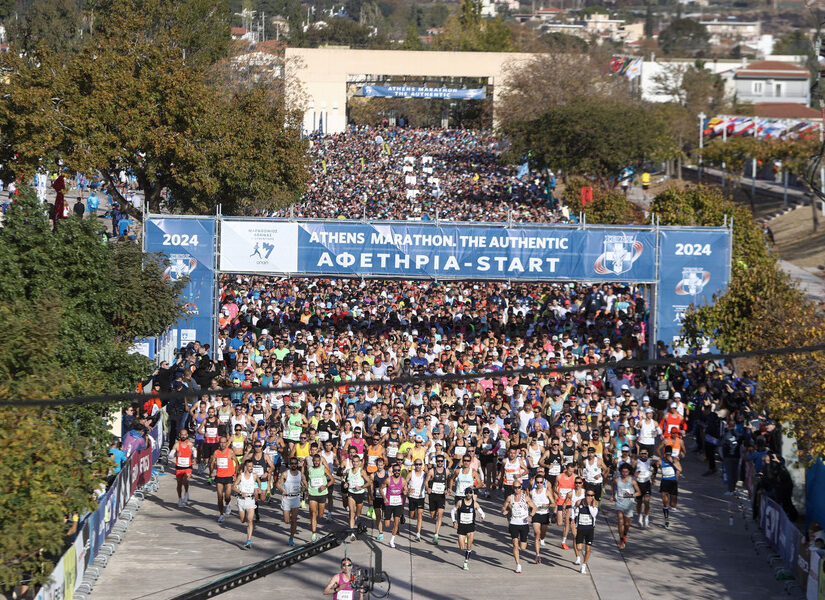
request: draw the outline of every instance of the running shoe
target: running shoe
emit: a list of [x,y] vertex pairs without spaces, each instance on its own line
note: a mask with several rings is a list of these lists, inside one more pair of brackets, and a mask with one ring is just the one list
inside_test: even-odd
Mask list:
[[564,542],[561,544],[561,548],[564,550],[569,550],[569,547],[566,542]]
[[314,542],[317,540],[317,533],[313,533],[311,537],[311,541]]
[[393,539],[391,539],[390,544],[389,544],[391,548],[395,548],[396,547],[395,543]]
[[288,541],[288,545],[292,547],[296,546],[295,545],[294,539],[291,536]]
[[645,515],[645,528],[648,528],[649,526],[649,515]]
[[306,510],[307,506],[306,502],[302,500],[300,506],[302,510]]
[[469,570],[468,562],[465,560],[463,564],[463,570]]
[[184,506],[184,502],[182,498],[179,498],[178,503],[178,507],[181,508]]
[[209,485],[213,485],[213,479],[210,475],[207,480]]
[[521,565],[519,564],[517,564],[514,571],[516,573],[521,573],[522,571]]
[[371,519],[374,519],[375,517],[374,509],[371,507],[370,507],[367,512],[367,517]]
[[252,546],[252,544],[251,540],[248,540],[245,544],[244,549],[250,549]]
[[587,573],[587,566],[584,564],[583,564],[580,571],[582,575]]
[[545,541],[544,539],[540,539],[540,546],[543,547],[545,546]]
[[183,500],[186,505],[190,505],[189,492],[185,492],[183,499]]
[[380,541],[381,540],[384,538],[384,534],[383,533],[379,533],[376,537],[376,540]]
[[577,555],[574,564],[579,565],[581,564],[581,556]]
[[435,534],[433,538],[433,542],[436,546],[438,543],[438,538],[439,540],[438,534]]
[[224,521],[224,516],[222,513],[218,518],[218,523],[223,523]]
[[540,555],[536,555],[535,560],[535,564],[541,564],[541,557]]
[[639,514],[638,521],[640,527],[644,527],[644,516],[641,514]]
[[670,528],[670,524],[669,520],[665,520],[664,525],[665,528],[668,529]]
[[417,533],[416,536],[416,540],[417,542],[421,542],[422,541],[420,533]]
[[228,516],[231,515],[231,506],[228,504],[227,504],[224,509],[224,514]]

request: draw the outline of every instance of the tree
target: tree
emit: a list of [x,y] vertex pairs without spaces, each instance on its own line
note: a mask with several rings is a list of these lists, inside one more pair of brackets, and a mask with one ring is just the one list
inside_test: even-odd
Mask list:
[[[126,168],[135,175],[151,211],[159,212],[163,189],[171,191],[175,211],[211,212],[219,202],[227,214],[248,212],[252,206],[278,207],[296,197],[306,179],[304,143],[299,139],[297,106],[287,106],[282,95],[273,94],[268,85],[236,90],[220,85],[213,70],[228,57],[228,22],[224,4],[217,0],[184,0],[176,3],[159,0],[100,0],[101,25],[76,56],[58,55],[40,48],[34,56],[20,57],[14,50],[1,57],[8,81],[0,107],[1,153],[5,180],[29,178],[36,169],[61,159],[71,171],[101,175],[113,195],[128,207],[114,185],[119,171]],[[236,157],[235,165],[221,162]]]
[[656,24],[651,3],[648,1],[646,4],[645,16],[644,25],[643,31],[646,38],[652,38],[655,32],[655,28]]
[[660,156],[674,146],[661,119],[640,103],[619,101],[607,103],[597,99],[584,99],[579,102],[551,107],[533,119],[512,123],[504,128],[504,133],[512,140],[510,156],[517,157],[532,153],[533,160],[540,166],[548,166],[562,171],[567,175],[581,175],[595,178],[601,187],[610,188],[616,186],[616,176],[626,167],[639,166],[646,160]]
[[[335,18],[314,24],[307,30],[305,37],[305,44],[309,47],[317,47],[323,45],[343,45],[356,48],[363,48],[380,47],[386,45],[386,39],[382,36],[377,36],[371,26],[355,22],[349,19],[341,18]],[[368,6],[376,6],[372,4],[362,6],[362,13],[366,12]]]
[[812,53],[813,50],[811,37],[803,30],[796,29],[785,34],[775,41],[772,53],[779,55],[799,55],[806,56]]
[[[641,221],[641,210],[636,207],[619,191],[606,189],[580,178],[574,178],[568,182],[563,193],[562,200],[569,208],[571,214],[585,213],[588,224],[627,224]],[[593,200],[584,207],[581,202],[581,189],[587,185],[593,188]]]
[[507,52],[513,50],[513,44],[511,34],[509,29],[500,16],[494,19],[483,19],[481,15],[481,0],[463,0],[457,15],[450,16],[445,23],[444,31],[437,36],[434,41],[434,46],[436,50],[451,51]]
[[419,36],[417,27],[412,22],[408,28],[404,39],[401,46],[404,50],[424,50],[424,45]]
[[[501,105],[507,108],[498,116],[503,128],[509,123],[532,120],[540,110],[581,100],[598,98],[604,102],[620,101],[629,97],[630,91],[626,79],[611,76],[604,67],[609,58],[596,49],[591,55],[582,53],[578,42],[572,42],[545,53],[537,54],[527,60],[512,60],[505,67],[506,75],[501,94]],[[563,38],[556,38],[560,44],[569,41]]]
[[658,42],[663,51],[668,54],[689,55],[699,55],[708,49],[709,35],[706,27],[694,19],[674,19],[665,29],[660,32]]
[[[0,399],[49,399],[73,395],[126,392],[151,369],[149,360],[129,352],[135,336],[155,335],[185,314],[179,295],[184,283],[170,284],[162,275],[169,262],[142,253],[133,242],[101,243],[99,224],[73,216],[61,222],[54,234],[41,206],[30,189],[25,187],[6,214],[0,233],[0,259],[5,267],[0,274],[0,325],[5,335],[0,351]],[[0,477],[4,477],[5,493],[0,495],[0,509],[6,514],[27,514],[25,519],[0,519],[0,589],[31,575],[35,585],[45,581],[53,568],[53,558],[63,550],[64,518],[93,506],[93,494],[107,474],[108,417],[118,406],[102,404],[47,408],[13,408],[0,405],[0,441],[6,450],[0,457]]]
[[82,40],[83,16],[77,0],[34,0],[22,16],[9,22],[9,40],[24,53],[32,53],[37,47],[44,46],[55,52],[61,53],[75,51],[79,48]]
[[[785,273],[779,269],[775,258],[768,249],[765,238],[748,209],[734,203],[716,188],[693,187],[683,190],[671,188],[656,196],[650,210],[658,216],[662,225],[721,226],[726,218],[734,218],[731,278],[727,290],[713,299],[713,303],[688,310],[683,325],[683,332],[692,347],[700,347],[702,338],[710,338],[723,353],[778,347],[790,347],[825,343],[825,320],[819,308],[807,301]],[[825,453],[825,405],[821,401],[825,379],[825,353],[760,357],[758,401],[772,419],[788,425],[787,432],[796,439],[801,459],[807,460]]]

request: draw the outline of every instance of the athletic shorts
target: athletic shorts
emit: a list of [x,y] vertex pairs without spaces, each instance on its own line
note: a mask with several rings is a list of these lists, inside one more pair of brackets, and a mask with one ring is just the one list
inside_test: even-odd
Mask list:
[[643,482],[637,482],[639,488],[641,493],[641,497],[647,496],[651,495],[652,486],[650,480]]
[[200,456],[206,461],[210,458],[219,447],[219,443],[208,443],[204,441],[201,452]]
[[316,502],[320,504],[321,504],[325,503],[327,499],[327,495],[326,494],[320,495],[310,495],[312,494],[308,495],[308,500],[311,502]]
[[175,474],[176,478],[182,478],[185,476],[191,476],[192,474],[192,469],[190,468],[187,468],[183,469],[176,469]]
[[660,487],[660,493],[666,493],[672,495],[678,495],[678,481],[674,480],[662,480]]
[[390,520],[394,518],[402,518],[404,514],[404,505],[397,505],[395,506],[385,506],[384,513],[385,519]]
[[547,513],[541,514],[537,513],[532,516],[532,523],[536,524],[541,524],[545,525],[549,524],[550,515]]
[[385,501],[383,497],[381,496],[373,496],[372,503],[373,508],[378,509],[384,509],[385,507]]
[[424,498],[415,498],[409,497],[409,507],[410,511],[414,511],[419,509],[423,510],[425,505]]
[[283,496],[281,503],[282,509],[285,511],[289,511],[300,507],[301,500],[299,496],[295,495],[296,496]]
[[440,509],[444,509],[446,505],[446,496],[443,494],[429,494],[429,509],[432,513]]
[[527,541],[530,529],[529,525],[525,524],[521,525],[515,524],[509,524],[508,528],[511,539],[517,539],[524,544]]
[[584,544],[591,546],[594,538],[594,528],[590,527],[588,528],[578,527],[576,533],[575,540],[575,544],[579,545]]
[[563,513],[565,509],[570,509],[571,505],[569,504],[565,504],[567,505],[557,505],[556,508],[556,512],[559,513]]
[[514,485],[506,484],[503,485],[503,490],[505,498],[509,497],[510,495],[514,494]]
[[234,484],[234,476],[227,476],[225,477],[216,477],[215,480],[217,484],[230,485]]
[[457,535],[467,535],[475,532],[475,523],[465,524],[460,524],[459,522],[457,529]]
[[356,505],[363,504],[366,498],[366,491],[362,491],[357,493],[350,493],[348,497],[352,498]]
[[603,483],[591,483],[585,482],[585,490],[594,492],[596,500],[597,502],[601,499],[603,488]]
[[248,510],[252,510],[256,508],[256,506],[254,498],[249,498],[237,497],[237,508],[239,512]]
[[639,450],[646,449],[648,450],[648,454],[652,457],[655,456],[655,444],[645,444],[637,443]]

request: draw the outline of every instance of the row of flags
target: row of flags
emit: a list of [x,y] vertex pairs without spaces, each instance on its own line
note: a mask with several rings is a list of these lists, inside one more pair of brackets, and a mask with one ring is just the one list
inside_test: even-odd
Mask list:
[[641,76],[642,64],[642,57],[624,57],[616,56],[611,59],[610,64],[610,69],[612,73],[625,77],[631,81],[637,77]]
[[703,135],[707,138],[721,137],[726,129],[726,135],[730,137],[739,136],[754,136],[759,139],[795,139],[818,136],[822,124],[814,121],[752,117],[717,117],[706,118],[703,127]]

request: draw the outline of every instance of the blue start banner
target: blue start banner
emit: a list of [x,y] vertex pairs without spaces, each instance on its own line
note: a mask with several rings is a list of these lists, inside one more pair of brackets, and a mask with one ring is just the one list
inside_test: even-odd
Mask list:
[[510,227],[392,223],[385,224],[325,221],[299,222],[234,220],[224,219],[221,224],[220,271],[228,272],[370,277],[400,277],[434,279],[594,280],[634,282],[655,282],[656,234],[651,230],[628,228],[546,228],[522,226]]
[[189,315],[172,327],[168,335],[169,343],[175,347],[184,346],[190,342],[212,343],[213,331],[213,320],[216,310],[214,303],[214,275],[216,222],[214,218],[148,218],[145,227],[145,251],[165,253],[169,258],[170,264],[164,275],[172,281],[188,276],[189,281],[182,293]]
[[714,295],[725,290],[729,281],[730,249],[731,238],[729,229],[681,229],[661,228],[659,247],[660,259],[659,282],[657,300],[657,338],[672,348],[680,346],[679,336],[685,312],[690,305],[700,306],[711,303]]
[[413,86],[402,85],[398,86],[365,85],[361,91],[362,95],[368,97],[389,97],[412,98],[453,99],[468,100],[482,100],[486,97],[484,88],[476,88],[470,89],[435,87]]

